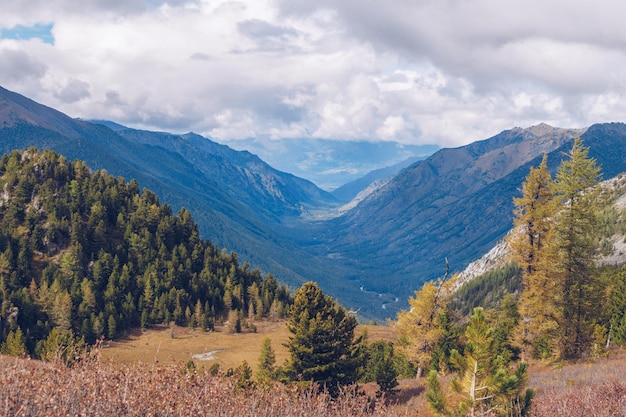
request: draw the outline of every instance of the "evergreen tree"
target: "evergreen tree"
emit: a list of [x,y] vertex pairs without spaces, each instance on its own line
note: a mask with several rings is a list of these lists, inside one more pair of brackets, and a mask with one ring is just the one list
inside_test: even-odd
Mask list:
[[626,268],[621,268],[613,277],[608,306],[610,318],[609,320],[608,339],[607,345],[614,343],[618,345],[626,345]]
[[396,391],[395,389],[398,385],[397,376],[397,372],[394,365],[394,347],[393,343],[380,340],[371,344],[368,348],[368,362],[366,366],[366,376],[365,381],[368,382],[374,381],[378,384],[379,388],[377,392],[377,396],[388,395],[393,395]]
[[15,331],[10,331],[5,341],[0,348],[0,352],[7,355],[17,356],[21,356],[26,354],[25,338],[22,331],[19,326]]
[[262,342],[261,351],[259,358],[259,363],[257,375],[257,380],[262,384],[268,385],[270,381],[274,379],[276,370],[275,365],[276,361],[275,354],[271,345],[271,337],[265,337]]
[[354,339],[354,330],[356,326],[356,319],[350,315],[330,297],[325,295],[314,282],[308,282],[296,291],[289,321],[288,328],[292,335],[286,345],[291,355],[291,359],[288,370],[293,379],[300,379],[304,381],[312,381],[320,385],[320,389],[327,389],[332,396],[338,395],[340,386],[352,384],[358,380],[358,374],[364,358],[357,354],[359,341]]
[[524,404],[528,405],[533,392],[529,391],[522,395],[521,392],[526,382],[526,362],[521,363],[513,372],[509,367],[507,361],[500,356],[494,355],[493,348],[494,329],[488,326],[481,307],[475,309],[470,323],[465,332],[466,342],[463,354],[456,350],[453,351],[452,360],[459,372],[458,376],[452,379],[451,384],[452,388],[459,396],[455,398],[445,399],[434,372],[429,373],[428,385],[429,389],[426,396],[431,406],[439,414],[452,414],[447,407],[453,405],[456,415],[475,416],[509,415],[514,405]]

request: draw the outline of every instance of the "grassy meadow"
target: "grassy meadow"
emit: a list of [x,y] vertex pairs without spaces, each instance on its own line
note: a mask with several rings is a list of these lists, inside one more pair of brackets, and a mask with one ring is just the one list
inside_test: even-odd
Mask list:
[[[271,344],[276,356],[276,364],[281,366],[290,354],[284,346],[290,336],[286,321],[255,321],[256,333],[244,328],[241,333],[230,333],[222,326],[217,326],[215,331],[209,332],[183,327],[173,327],[159,326],[144,331],[136,330],[124,337],[113,341],[106,341],[101,352],[101,361],[129,365],[138,363],[149,364],[156,363],[166,365],[184,364],[192,359],[198,368],[208,368],[217,362],[222,370],[238,367],[244,360],[256,371],[261,348],[262,340],[266,337],[271,337]],[[356,336],[366,331],[368,341],[385,340],[395,341],[396,337],[394,328],[386,326],[359,325],[355,331]],[[205,359],[197,358],[203,354],[207,354]]]

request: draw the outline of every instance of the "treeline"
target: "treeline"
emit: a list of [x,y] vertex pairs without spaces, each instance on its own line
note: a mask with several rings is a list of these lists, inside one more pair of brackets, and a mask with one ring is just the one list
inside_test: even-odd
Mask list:
[[105,170],[93,172],[81,161],[70,162],[55,152],[32,148],[0,157],[0,344],[5,352],[12,353],[19,349],[38,357],[45,356],[48,339],[92,342],[101,337],[113,338],[134,327],[146,327],[161,323],[212,329],[216,323],[229,322],[233,331],[238,331],[250,321],[263,317],[285,317],[292,300],[289,291],[270,274],[263,276],[258,269],[250,269],[247,263],[240,264],[236,253],[227,253],[200,237],[197,226],[185,208],[174,214],[168,204],[161,204],[154,193],[145,189],[140,192],[138,183],[111,176]]
[[475,307],[493,308],[497,308],[500,301],[506,294],[517,294],[521,291],[522,285],[522,271],[515,263],[511,262],[500,268],[487,272],[482,275],[471,280],[460,287],[452,296],[450,304],[450,309],[455,311],[462,316],[470,316]]

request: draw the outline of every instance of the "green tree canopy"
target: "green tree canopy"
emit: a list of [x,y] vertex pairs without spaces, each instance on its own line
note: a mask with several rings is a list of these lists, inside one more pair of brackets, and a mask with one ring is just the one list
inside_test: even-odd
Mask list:
[[356,319],[351,315],[332,298],[324,294],[314,282],[308,282],[296,291],[288,325],[289,330],[292,334],[286,346],[289,350],[291,357],[288,371],[295,380],[312,381],[320,385],[321,389],[327,389],[331,395],[336,396],[339,392],[340,386],[356,383],[359,376],[359,370],[363,363],[363,358],[359,355],[358,340],[354,340],[354,330],[357,324]]

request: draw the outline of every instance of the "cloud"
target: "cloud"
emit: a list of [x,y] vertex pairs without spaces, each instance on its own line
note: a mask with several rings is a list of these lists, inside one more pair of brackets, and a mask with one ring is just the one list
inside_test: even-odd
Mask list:
[[133,126],[159,130],[194,131],[224,140],[252,138],[313,137],[350,140],[395,141],[410,144],[435,143],[445,146],[455,146],[492,135],[513,126],[529,126],[543,121],[562,127],[580,127],[599,121],[622,121],[626,98],[626,27],[621,21],[626,5],[616,0],[600,0],[592,5],[581,0],[543,2],[538,0],[500,2],[496,0],[388,1],[383,4],[372,0],[309,1],[301,0],[87,0],[82,2],[33,0],[26,7],[21,0],[6,0],[0,20],[0,30],[21,25],[29,27],[42,22],[52,24],[53,46],[34,39],[0,39],[0,74],[4,87],[20,92],[76,117],[108,119]]
[[89,83],[80,80],[74,79],[70,79],[63,88],[59,91],[55,93],[55,97],[56,97],[66,103],[71,103],[90,97],[89,88]]
[[34,58],[24,51],[10,49],[0,49],[0,77],[4,82],[25,83],[38,82],[39,79],[45,75],[47,68],[45,64]]

